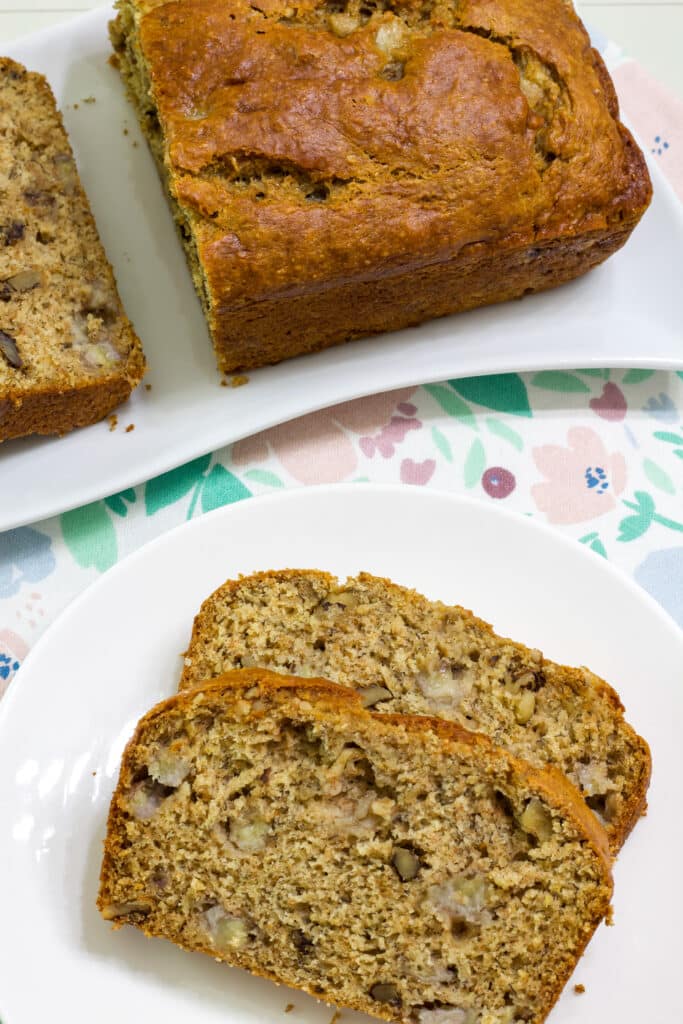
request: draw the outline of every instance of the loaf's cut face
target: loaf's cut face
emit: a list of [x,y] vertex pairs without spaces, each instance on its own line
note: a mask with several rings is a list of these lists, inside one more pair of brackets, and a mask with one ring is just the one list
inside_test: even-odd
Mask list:
[[33,433],[58,434],[99,420],[128,397],[145,372],[140,342],[126,316],[83,189],[62,120],[46,80],[8,59],[0,59],[0,440]]
[[142,720],[126,750],[110,813],[98,904],[106,920],[127,924],[328,1000],[391,1020],[430,1024],[539,1024],[544,1020],[610,901],[611,883],[603,832],[563,778],[536,770],[450,723],[366,712],[352,691],[323,682],[289,679],[261,670],[244,670],[160,704]]
[[185,688],[231,669],[256,665],[301,676],[321,676],[362,691],[365,703],[376,710],[438,716],[490,736],[495,743],[538,766],[553,764],[572,780],[607,831],[615,854],[643,811],[650,774],[650,757],[647,745],[625,721],[617,693],[587,669],[566,668],[544,659],[541,652],[497,636],[489,625],[462,608],[431,602],[418,593],[364,573],[343,583],[326,573],[293,570],[257,574],[228,582],[207,599],[196,617],[180,686]]
[[222,369],[248,368],[364,335],[548,288],[583,273],[622,245],[649,203],[650,185],[643,157],[620,122],[612,83],[569,1],[561,0],[411,0],[121,0],[112,35],[123,74],[166,183]]

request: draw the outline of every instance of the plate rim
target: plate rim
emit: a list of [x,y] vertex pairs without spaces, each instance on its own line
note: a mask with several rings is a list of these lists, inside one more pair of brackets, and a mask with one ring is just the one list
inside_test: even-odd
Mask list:
[[123,558],[86,586],[58,615],[29,651],[6,694],[0,701],[0,748],[4,728],[23,687],[16,684],[24,671],[52,640],[52,636],[68,618],[79,613],[81,605],[89,601],[93,593],[110,586],[120,573],[127,572],[132,565],[146,557],[149,551],[173,544],[179,535],[204,530],[207,523],[232,515],[235,508],[246,502],[264,506],[304,500],[311,495],[354,495],[371,492],[402,497],[410,494],[410,500],[444,500],[451,504],[482,508],[493,516],[513,521],[532,532],[539,531],[575,554],[576,558],[610,577],[643,603],[680,647],[683,660],[683,631],[665,608],[620,567],[601,557],[570,537],[544,522],[510,508],[497,506],[473,496],[453,493],[436,488],[422,488],[407,484],[371,482],[351,483],[346,482],[297,487],[244,499],[220,507],[177,525],[146,542]]

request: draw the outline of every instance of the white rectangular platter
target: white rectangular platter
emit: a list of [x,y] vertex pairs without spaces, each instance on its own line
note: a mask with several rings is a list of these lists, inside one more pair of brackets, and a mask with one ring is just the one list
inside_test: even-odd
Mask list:
[[208,335],[158,177],[117,73],[107,62],[110,51],[106,27],[112,11],[103,8],[10,45],[8,54],[47,76],[58,98],[107,252],[114,266],[124,303],[142,339],[149,364],[149,392],[142,387],[118,413],[119,427],[111,432],[107,421],[62,438],[19,440],[0,445],[0,473],[6,497],[0,507],[0,530],[46,517],[111,494],[262,429],[317,409],[372,393],[442,379],[545,368],[620,367],[683,368],[683,291],[679,283],[683,250],[683,209],[655,166],[651,168],[655,189],[653,204],[625,249],[585,278],[554,291],[343,346],[252,373],[247,387],[221,387]]

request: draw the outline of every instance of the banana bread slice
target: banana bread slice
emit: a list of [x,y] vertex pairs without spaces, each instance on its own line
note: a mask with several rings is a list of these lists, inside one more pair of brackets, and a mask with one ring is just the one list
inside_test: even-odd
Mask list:
[[609,76],[569,0],[129,0],[119,0],[112,36],[120,70],[159,168],[211,332],[220,370],[225,372],[258,366],[371,334],[554,287],[590,270],[624,244],[650,202],[651,188],[644,157],[619,119],[616,96]]
[[651,768],[648,746],[624,720],[622,704],[613,689],[585,668],[568,668],[544,659],[541,652],[495,635],[490,626],[463,609],[429,601],[422,595],[365,573],[342,584],[327,573],[297,570],[257,574],[228,582],[206,600],[195,620],[180,686],[185,688],[234,668],[257,665],[301,676],[321,676],[351,687],[361,686],[366,705],[385,711],[432,715],[455,721],[463,727],[488,734],[494,742],[539,767],[549,763],[558,767],[579,789],[608,832],[613,853],[617,852],[644,809]]
[[560,773],[539,771],[450,722],[368,712],[353,691],[319,680],[300,680],[255,669],[236,672],[160,703],[143,718],[125,752],[109,816],[98,905],[106,920],[137,925],[149,936],[158,936],[330,1001],[390,1020],[434,1024],[541,1024],[609,904],[612,889],[605,833]]
[[143,374],[145,365],[140,343],[122,307],[111,268],[104,253],[59,112],[47,80],[7,58],[0,58],[0,441],[27,434],[59,434],[99,420],[126,399]]

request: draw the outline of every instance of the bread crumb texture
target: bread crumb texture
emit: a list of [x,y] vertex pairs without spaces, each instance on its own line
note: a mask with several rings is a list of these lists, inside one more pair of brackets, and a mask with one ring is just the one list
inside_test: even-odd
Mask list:
[[301,676],[321,676],[360,690],[365,705],[383,711],[435,715],[482,733],[536,766],[554,765],[578,787],[599,822],[606,828],[615,853],[641,814],[650,775],[650,758],[648,746],[625,721],[618,697],[609,686],[585,668],[568,668],[545,659],[540,651],[497,636],[490,626],[464,609],[430,601],[418,593],[365,573],[342,582],[327,573],[294,570],[261,573],[228,582],[206,600],[195,620],[180,685],[186,688],[232,668],[260,666]]
[[288,679],[262,670],[245,670],[163,702],[143,719],[126,750],[109,818],[98,905],[104,917],[116,925],[127,924],[333,1002],[389,1020],[436,1024],[541,1024],[610,902],[609,857],[585,826],[591,817],[569,787],[450,723],[407,716],[385,716],[367,711],[350,690],[321,681]]
[[60,433],[103,418],[130,394],[144,372],[144,362],[140,344],[123,310],[110,265],[106,259],[54,98],[45,79],[6,58],[0,60],[0,440],[29,433]]
[[624,243],[649,202],[651,189],[644,158],[619,120],[613,84],[571,4],[562,0],[429,0],[204,0],[121,0],[111,35],[122,73],[165,184],[223,373],[248,368],[357,337],[548,288],[588,270]]

